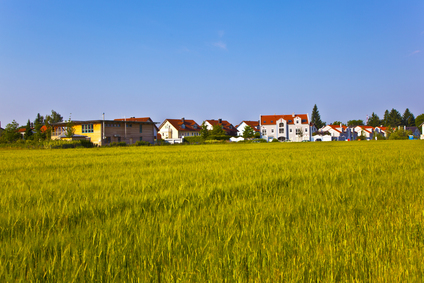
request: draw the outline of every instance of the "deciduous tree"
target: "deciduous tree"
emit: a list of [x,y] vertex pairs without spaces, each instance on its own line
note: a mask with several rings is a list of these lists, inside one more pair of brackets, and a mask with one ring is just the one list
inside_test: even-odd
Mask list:
[[424,114],[422,114],[418,115],[415,119],[415,122],[416,128],[417,126],[423,135],[422,131],[422,127],[420,127],[421,125],[424,121]]
[[14,119],[11,123],[7,124],[5,129],[3,133],[2,132],[2,137],[5,141],[10,142],[14,142],[20,139],[21,137],[20,133],[18,132],[17,132],[19,125]]
[[242,136],[246,139],[247,138],[253,138],[255,134],[255,132],[253,128],[251,126],[247,125],[244,129]]

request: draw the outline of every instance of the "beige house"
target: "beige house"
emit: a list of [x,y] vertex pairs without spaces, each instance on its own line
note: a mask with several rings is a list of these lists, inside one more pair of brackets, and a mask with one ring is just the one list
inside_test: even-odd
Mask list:
[[184,137],[200,136],[201,127],[193,120],[183,118],[181,119],[166,119],[159,127],[159,134],[161,138],[169,142],[174,143],[180,143]]
[[[133,144],[138,141],[146,141],[152,143],[155,141],[157,131],[156,122],[153,122],[149,117],[143,118],[133,118],[127,118],[111,120],[98,120],[76,121],[72,121],[73,125],[74,135],[71,139],[85,139],[90,141],[99,146],[108,145],[113,142],[125,142],[128,144]],[[66,135],[67,126],[68,122],[53,123],[53,127],[51,139],[56,140],[60,139],[64,140],[68,139]]]

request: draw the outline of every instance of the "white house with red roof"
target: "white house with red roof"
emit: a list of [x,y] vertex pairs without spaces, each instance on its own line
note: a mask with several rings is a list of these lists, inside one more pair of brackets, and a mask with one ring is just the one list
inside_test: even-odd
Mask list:
[[370,126],[357,126],[352,129],[357,133],[358,136],[364,135],[366,138],[368,140],[372,139],[374,134],[374,127]]
[[313,128],[310,124],[309,115],[307,114],[296,114],[294,113],[290,115],[260,115],[260,128],[261,136],[268,141],[270,141],[274,139],[278,139],[280,141],[310,141]]
[[183,118],[181,119],[166,119],[159,127],[159,134],[161,138],[171,143],[181,143],[184,137],[200,136],[201,127],[193,120]]
[[352,140],[356,139],[357,135],[357,133],[356,132],[352,130],[352,128],[339,124],[341,125],[327,125],[318,130],[318,135],[316,136],[322,137],[325,135],[329,134],[332,138],[329,140],[335,141],[333,140],[339,141],[343,141]]
[[238,135],[238,136],[242,136],[244,131],[247,126],[249,126],[256,132],[260,132],[260,125],[259,121],[243,121],[238,125],[236,127]]
[[378,126],[374,128],[374,132],[380,134],[384,137],[388,137],[386,135],[387,127],[379,126]]
[[232,124],[225,120],[220,119],[216,120],[212,119],[213,120],[205,120],[204,123],[207,127],[208,130],[212,130],[214,125],[221,125],[226,134],[230,136],[237,136],[237,129]]

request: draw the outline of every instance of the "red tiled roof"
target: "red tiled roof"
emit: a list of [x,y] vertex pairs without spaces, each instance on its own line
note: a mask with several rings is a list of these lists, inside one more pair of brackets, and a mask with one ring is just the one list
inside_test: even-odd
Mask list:
[[[306,122],[301,122],[301,124],[309,124],[307,114],[296,114],[295,113],[294,118],[292,114],[288,115],[261,115],[261,125],[272,125],[276,124],[276,121],[282,118],[283,119],[288,122],[286,123],[289,124],[294,124],[294,119],[297,117],[301,118],[301,120],[306,120]],[[291,120],[291,122],[288,121]]]
[[[26,131],[26,127],[21,127],[23,128],[19,128],[17,131],[20,133],[24,133]],[[47,126],[43,125],[40,129],[40,130],[43,134],[47,129]],[[33,126],[32,128],[31,126],[31,130],[34,130]]]
[[184,122],[185,128],[181,127],[183,126],[183,122],[182,119],[166,119],[159,128],[161,128],[165,123],[167,121],[175,128],[179,131],[200,131],[201,129],[201,127],[193,120],[184,119],[186,120]]
[[222,125],[223,130],[228,134],[232,135],[236,135],[237,134],[237,130],[232,124],[225,120],[221,120],[221,123],[219,123],[219,120],[215,120],[214,119],[210,120],[204,120],[213,126],[218,125]]

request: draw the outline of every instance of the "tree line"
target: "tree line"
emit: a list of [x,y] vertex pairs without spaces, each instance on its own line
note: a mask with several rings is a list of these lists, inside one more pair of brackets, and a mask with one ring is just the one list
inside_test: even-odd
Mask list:
[[[21,139],[38,141],[47,140],[51,140],[52,126],[53,124],[59,122],[63,122],[63,117],[56,111],[52,110],[50,114],[43,116],[38,113],[32,124],[29,118],[26,126],[20,127],[18,123],[14,120],[6,126],[3,132],[0,137],[0,142],[15,142]],[[17,130],[25,128],[25,131],[23,137]]]
[[[339,121],[335,121],[330,125],[339,125],[341,124],[347,126],[363,126],[365,125],[374,127],[381,126],[386,127],[395,128],[399,126],[414,127],[414,126],[419,127],[424,121],[424,114],[418,115],[416,118],[414,115],[407,107],[402,116],[400,112],[393,108],[391,111],[387,110],[384,113],[383,120],[374,112],[372,114],[366,122],[360,119],[356,120],[349,120],[346,124]],[[321,120],[317,105],[315,104],[313,108],[311,117],[311,121],[318,130],[327,124]]]

